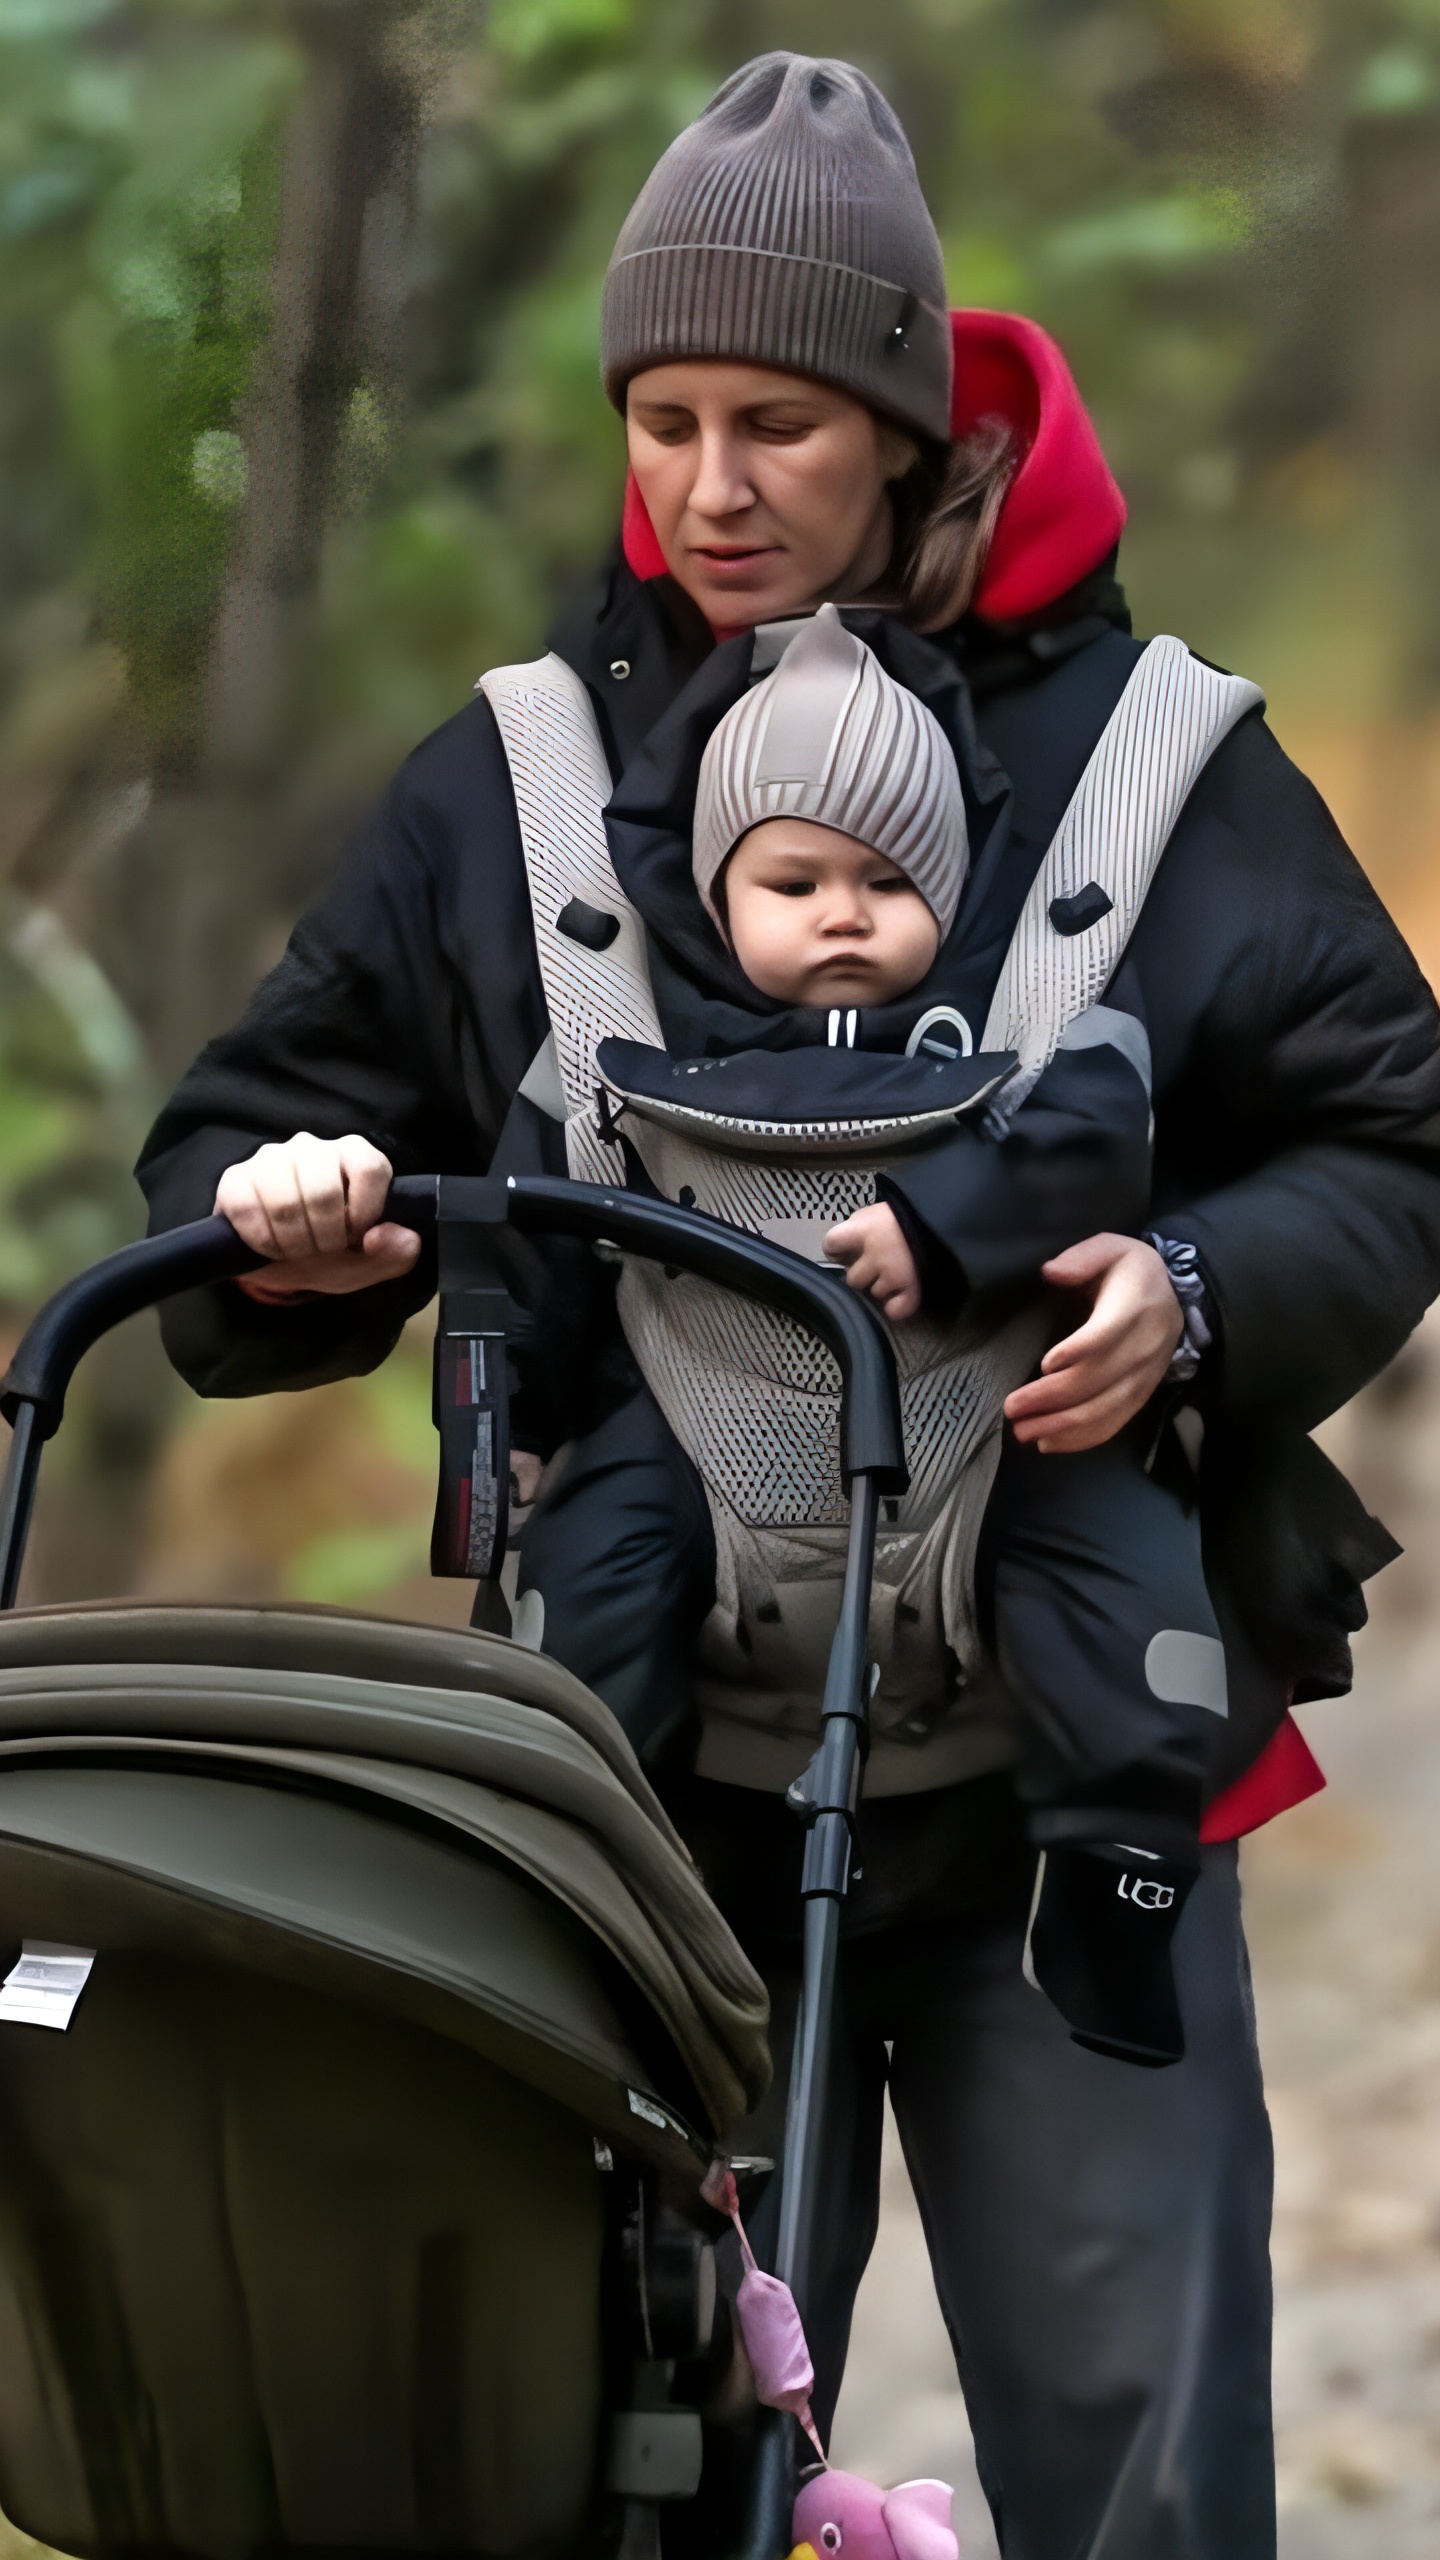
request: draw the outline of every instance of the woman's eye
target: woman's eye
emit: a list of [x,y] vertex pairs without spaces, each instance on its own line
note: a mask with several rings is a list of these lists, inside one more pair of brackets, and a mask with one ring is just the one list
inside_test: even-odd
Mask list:
[[640,421],[643,433],[652,441],[665,446],[677,446],[690,440],[695,432],[693,419],[685,416],[644,419]]

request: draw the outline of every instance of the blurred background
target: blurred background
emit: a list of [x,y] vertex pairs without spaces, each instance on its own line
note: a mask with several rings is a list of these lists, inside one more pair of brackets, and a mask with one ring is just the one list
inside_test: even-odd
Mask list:
[[[0,0],[0,1337],[66,1274],[139,1230],[129,1167],[156,1102],[205,1037],[234,1014],[393,766],[492,663],[526,654],[615,530],[623,448],[595,375],[599,282],[619,221],[658,153],[734,64],[773,46],[847,54],[876,76],[905,120],[946,248],[952,300],[1027,311],[1059,335],[1132,507],[1121,563],[1140,631],[1170,630],[1264,685],[1280,737],[1324,793],[1433,979],[1440,978],[1440,0],[785,0]],[[1425,1333],[1327,1437],[1410,1552],[1380,1583],[1354,1702],[1306,1715],[1333,1788],[1246,1853],[1264,2037],[1281,2148],[1279,2411],[1286,2560],[1434,2554],[1440,2517],[1440,1894],[1428,1841],[1440,1803],[1433,1696],[1440,1667],[1440,1365]],[[203,1408],[166,1371],[148,1320],[94,1356],[48,1468],[27,1595],[296,1596],[434,1615],[469,1595],[425,1579],[432,1461],[424,1326],[379,1376],[309,1396]],[[842,2453],[880,2474],[963,2466],[963,2420],[897,2163],[842,2418]]]

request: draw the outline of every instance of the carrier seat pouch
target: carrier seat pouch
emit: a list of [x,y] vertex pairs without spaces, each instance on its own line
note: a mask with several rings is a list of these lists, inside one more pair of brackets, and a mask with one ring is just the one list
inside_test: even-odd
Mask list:
[[[586,691],[555,655],[482,678],[511,767],[553,1042],[552,1109],[563,1107],[568,1162],[575,1178],[613,1183],[621,1169],[603,1131],[617,1109],[646,1176],[663,1195],[794,1245],[871,1203],[885,1168],[935,1132],[933,1109],[793,1119],[725,1111],[721,1077],[699,1075],[680,1101],[666,1100],[662,1079],[633,1073],[634,1049],[664,1053],[641,922],[612,868],[602,815],[612,787]],[[809,1756],[842,1574],[847,1514],[838,1469],[839,1378],[831,1355],[791,1320],[648,1262],[627,1259],[618,1293],[622,1325],[653,1395],[704,1481],[717,1536],[717,1597],[696,1655],[701,1775],[782,1788]],[[1015,1749],[1014,1713],[979,1642],[973,1560],[998,1457],[1004,1396],[1032,1372],[1056,1319],[1039,1297],[995,1325],[968,1309],[944,1325],[922,1314],[893,1329],[912,1481],[906,1495],[883,1505],[869,1643],[880,1670],[866,1792],[899,1794],[952,1783],[1007,1764]],[[1066,1035],[1125,1038],[1134,1025],[1100,1006],[1184,801],[1208,757],[1261,696],[1255,686],[1203,666],[1177,639],[1158,637],[1142,654],[1076,788],[1021,911],[973,1067],[996,1063],[940,1121],[983,1107],[1008,1120]],[[1075,901],[1099,890],[1105,906],[1078,932]]]

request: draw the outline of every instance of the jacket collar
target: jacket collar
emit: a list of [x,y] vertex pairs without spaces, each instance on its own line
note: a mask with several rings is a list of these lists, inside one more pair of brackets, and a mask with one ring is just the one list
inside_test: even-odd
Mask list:
[[[553,627],[548,643],[582,679],[590,693],[612,775],[617,782],[644,741],[716,647],[710,628],[692,601],[669,575],[642,578],[629,566],[617,542],[602,569]],[[1132,625],[1124,592],[1114,577],[1114,550],[1098,567],[1040,610],[1001,625],[971,613],[950,629],[923,641],[907,633],[918,649],[939,653],[963,676],[976,703],[1039,681],[1065,659],[1114,628],[1128,634]],[[872,617],[898,633],[904,628],[888,617]],[[857,614],[851,627],[868,629]]]
[[548,644],[587,685],[613,778],[618,780],[645,739],[714,650],[713,634],[699,609],[669,575],[642,580],[624,562],[618,541],[598,577],[553,628]]

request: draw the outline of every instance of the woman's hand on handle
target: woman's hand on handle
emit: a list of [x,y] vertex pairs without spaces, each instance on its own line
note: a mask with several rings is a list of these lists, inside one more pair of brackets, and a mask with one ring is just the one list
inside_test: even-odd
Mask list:
[[1052,1347],[1041,1364],[1041,1375],[1013,1391],[1004,1409],[1018,1440],[1034,1444],[1041,1452],[1072,1453],[1099,1446],[1116,1435],[1141,1409],[1163,1380],[1184,1328],[1181,1311],[1162,1259],[1148,1243],[1118,1234],[1096,1234],[1043,1266],[1042,1278],[1053,1287],[1088,1293],[1091,1308],[1085,1323]]
[[420,1239],[412,1230],[382,1220],[393,1168],[382,1153],[359,1135],[324,1141],[302,1132],[287,1142],[264,1144],[253,1157],[226,1170],[218,1187],[214,1207],[272,1267],[241,1277],[235,1285],[261,1304],[280,1304],[314,1294],[344,1294],[403,1276],[419,1257]]

